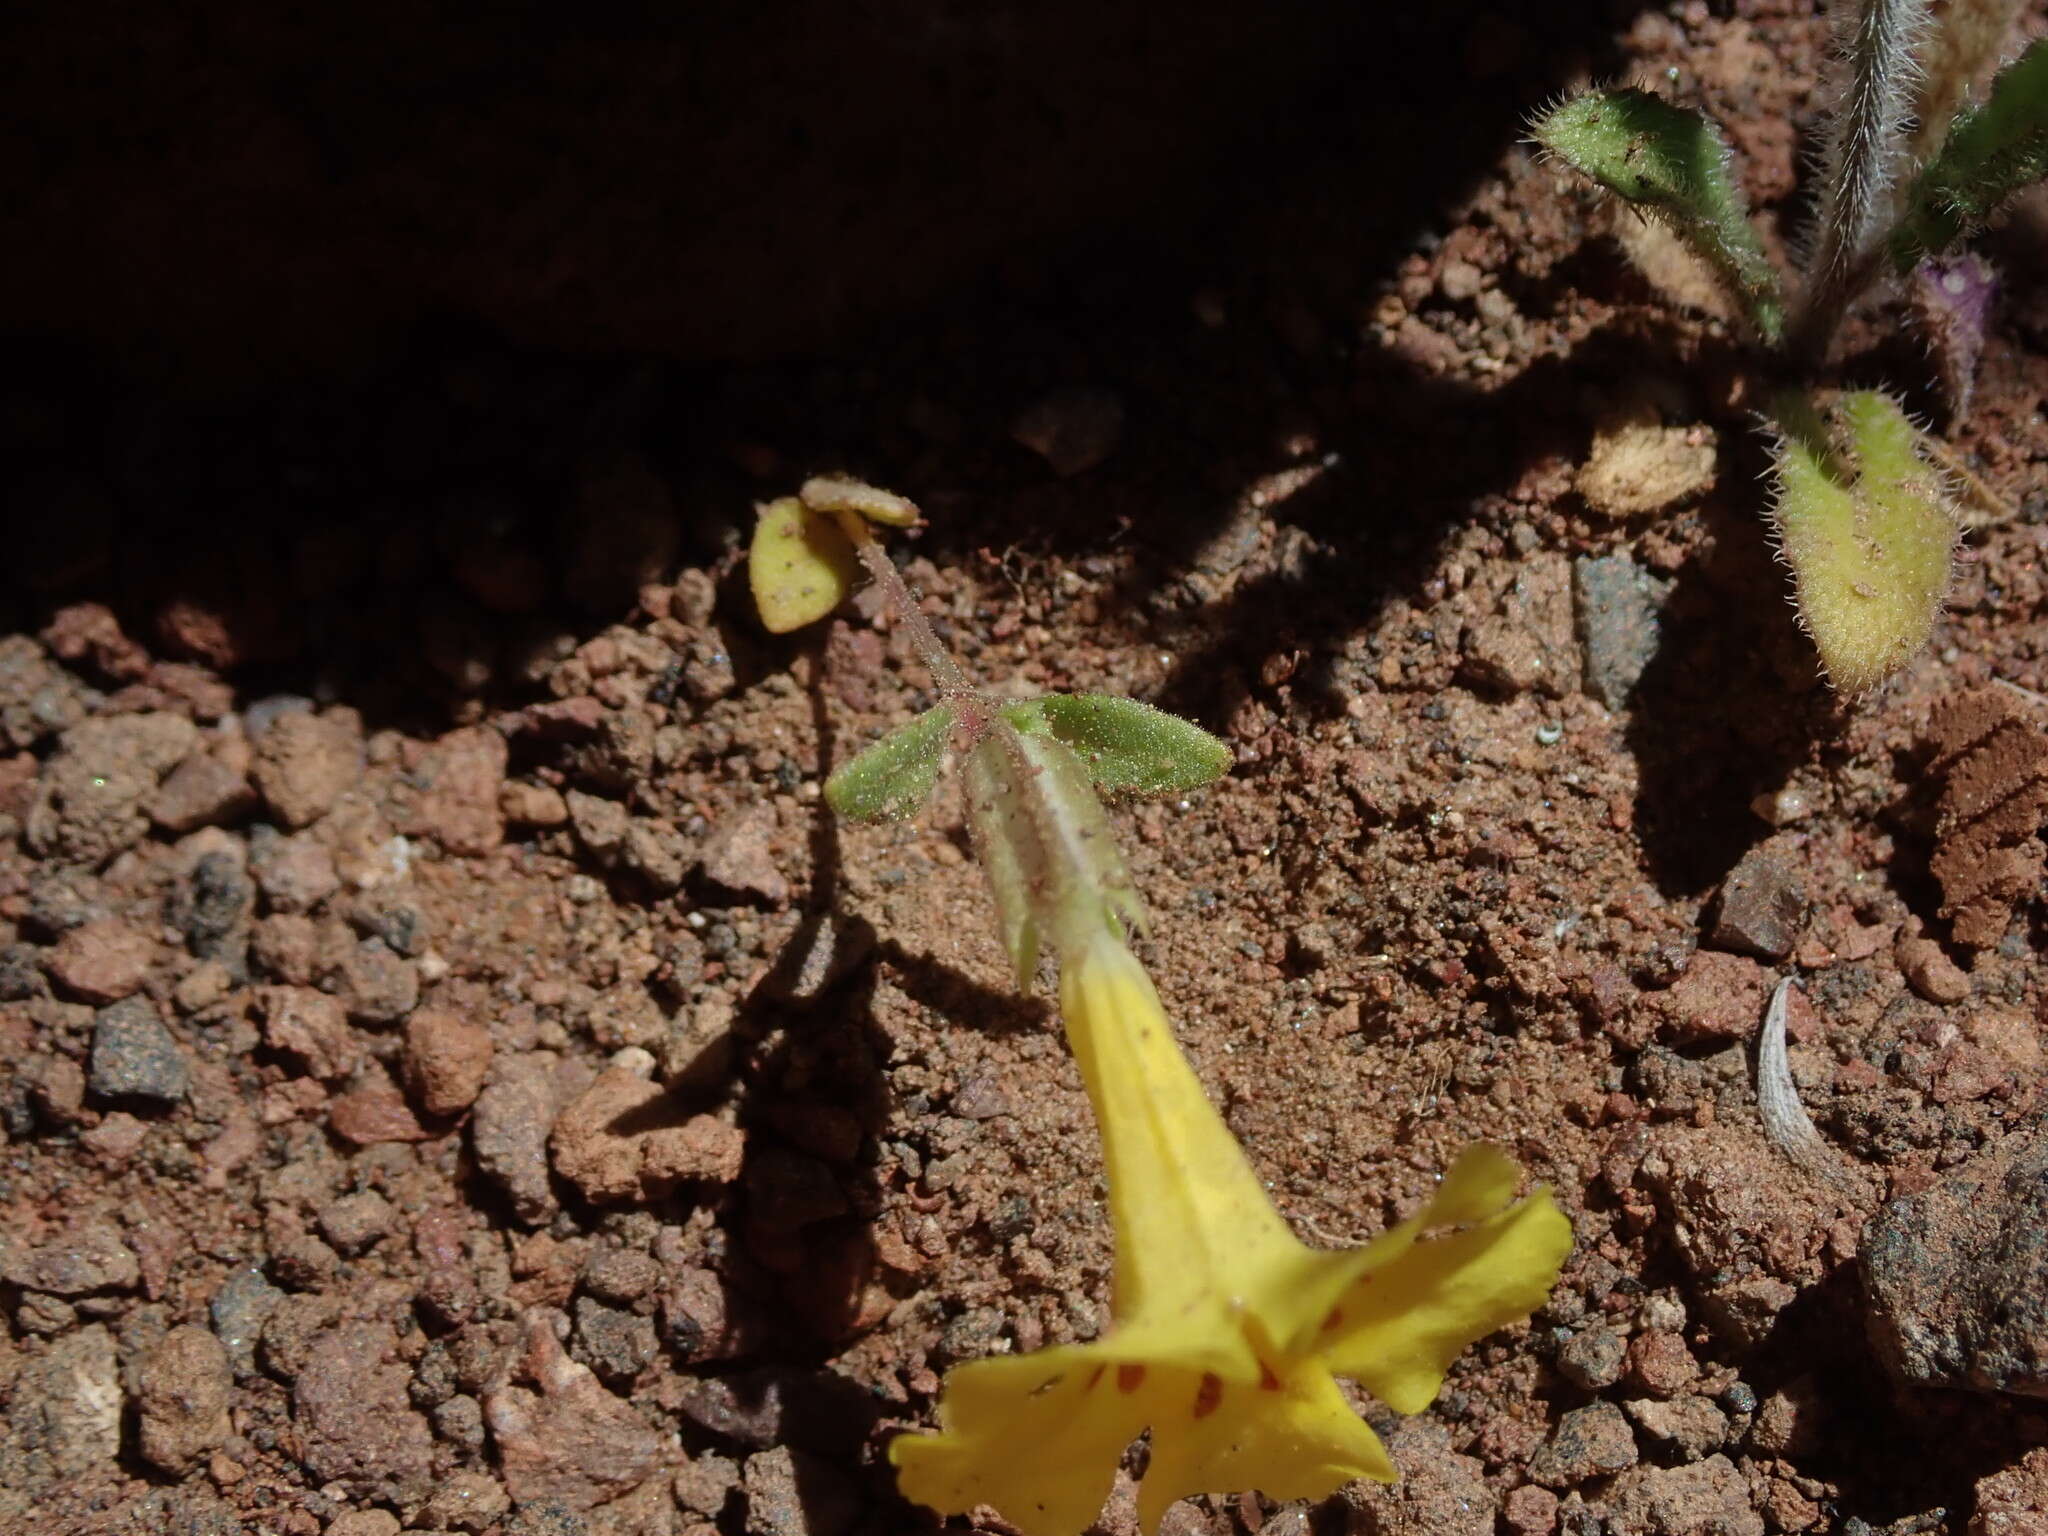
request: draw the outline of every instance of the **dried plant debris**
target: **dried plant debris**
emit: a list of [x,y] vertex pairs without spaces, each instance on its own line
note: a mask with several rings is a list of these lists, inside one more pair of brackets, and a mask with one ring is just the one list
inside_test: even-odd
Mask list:
[[1942,916],[1950,921],[1955,942],[1971,949],[1993,946],[2004,934],[2015,907],[2039,889],[2044,869],[2043,823],[2048,820],[2048,707],[2018,689],[1996,683],[1955,696],[1934,711],[1928,734],[1937,752],[1932,769],[1941,782],[1936,843],[1930,866],[1943,891]]

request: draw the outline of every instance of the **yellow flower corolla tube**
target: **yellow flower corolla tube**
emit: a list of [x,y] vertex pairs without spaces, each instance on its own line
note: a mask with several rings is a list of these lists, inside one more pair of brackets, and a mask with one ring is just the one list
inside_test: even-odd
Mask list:
[[1105,932],[1063,959],[1061,997],[1066,1027],[1100,1125],[1116,1241],[1114,1325],[1100,1341],[966,1363],[948,1374],[936,1434],[899,1436],[889,1448],[905,1496],[949,1515],[989,1505],[1028,1536],[1078,1536],[1100,1513],[1124,1449],[1149,1427],[1152,1455],[1139,1492],[1140,1526],[1150,1531],[1171,1502],[1188,1495],[1256,1488],[1276,1499],[1323,1497],[1357,1477],[1392,1481],[1398,1474],[1375,1433],[1347,1406],[1334,1377],[1351,1376],[1397,1412],[1420,1412],[1436,1394],[1451,1360],[1472,1341],[1527,1315],[1545,1300],[1571,1244],[1570,1226],[1545,1189],[1514,1202],[1519,1168],[1495,1148],[1467,1148],[1423,1211],[1358,1249],[1313,1251],[1293,1236],[1181,1052],[1149,977],[1123,944]]

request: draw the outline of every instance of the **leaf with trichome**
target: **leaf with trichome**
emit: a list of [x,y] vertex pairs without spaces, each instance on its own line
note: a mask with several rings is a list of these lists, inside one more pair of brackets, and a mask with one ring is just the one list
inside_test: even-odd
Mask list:
[[1780,437],[1773,455],[1778,489],[1773,515],[1783,556],[1793,570],[1800,614],[1834,687],[1851,694],[1876,686],[1905,665],[1926,644],[1947,589],[1957,524],[1940,472],[1920,456],[1918,431],[1892,398],[1872,390],[1841,394],[1828,421],[1805,396],[1789,395],[1776,406]]
[[2039,41],[1996,77],[1986,103],[1959,113],[1936,159],[1923,169],[1908,191],[1905,210],[1889,244],[1894,266],[1903,275],[1928,255],[1938,255],[1983,225],[2013,194],[2048,175],[2048,40]]
[[1109,795],[1156,795],[1186,791],[1214,781],[1228,771],[1233,757],[1227,744],[1189,722],[1138,701],[1105,694],[1053,694],[1004,707],[1005,717],[1022,732],[1047,732],[1075,751],[1098,790]]
[[1576,95],[1542,116],[1533,126],[1534,137],[1546,149],[1634,207],[1665,222],[1727,285],[1760,336],[1774,344],[1783,332],[1783,307],[1778,274],[1765,256],[1748,218],[1744,200],[1729,171],[1729,150],[1715,126],[1704,117],[1637,89],[1610,89]]
[[921,713],[914,721],[888,734],[832,773],[825,787],[825,798],[835,813],[852,821],[897,820],[914,814],[934,788],[947,740],[958,714],[951,703],[943,703]]

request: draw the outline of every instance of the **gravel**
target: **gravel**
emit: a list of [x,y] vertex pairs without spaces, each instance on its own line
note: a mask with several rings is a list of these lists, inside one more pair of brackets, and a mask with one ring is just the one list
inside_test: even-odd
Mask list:
[[190,1070],[182,1050],[147,998],[130,998],[99,1011],[94,1024],[88,1082],[92,1093],[105,1100],[136,1102],[145,1106],[168,1108],[184,1098],[190,1083]]

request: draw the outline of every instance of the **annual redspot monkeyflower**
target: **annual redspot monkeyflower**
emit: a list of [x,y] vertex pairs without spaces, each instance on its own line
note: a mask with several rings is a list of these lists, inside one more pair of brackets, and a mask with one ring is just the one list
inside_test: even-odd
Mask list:
[[1499,1150],[1475,1145],[1457,1159],[1426,1209],[1360,1248],[1316,1252],[1294,1238],[1180,1050],[1149,977],[1113,931],[1099,926],[1077,953],[1062,954],[1061,1005],[1103,1140],[1116,1249],[1113,1325],[1100,1341],[966,1363],[947,1376],[936,1434],[900,1436],[890,1448],[906,1496],[948,1514],[990,1505],[1027,1536],[1075,1536],[1098,1516],[1127,1445],[1149,1428],[1151,1457],[1139,1491],[1139,1522],[1149,1531],[1172,1501],[1192,1494],[1257,1488],[1273,1498],[1321,1498],[1357,1477],[1391,1481],[1399,1474],[1376,1435],[1345,1401],[1334,1378],[1350,1376],[1399,1413],[1420,1412],[1436,1394],[1451,1360],[1470,1343],[1541,1306],[1571,1245],[1570,1225],[1544,1189],[1514,1201],[1519,1168]]

